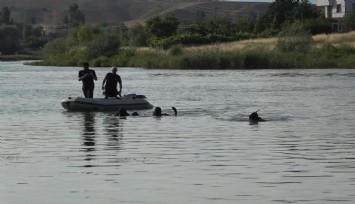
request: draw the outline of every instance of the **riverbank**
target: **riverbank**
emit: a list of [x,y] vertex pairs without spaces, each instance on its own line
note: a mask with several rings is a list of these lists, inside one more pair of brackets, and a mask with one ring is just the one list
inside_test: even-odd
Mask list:
[[[120,66],[121,67],[139,67],[159,69],[277,69],[300,68],[355,68],[355,32],[342,34],[320,35],[313,36],[310,42],[306,42],[302,39],[298,39],[287,46],[298,46],[297,40],[304,44],[305,48],[301,51],[288,50],[286,51],[278,49],[279,42],[278,38],[259,39],[239,41],[228,43],[200,46],[191,46],[187,47],[179,46],[175,46],[167,50],[147,48],[121,48],[118,55],[111,57],[100,57],[92,60],[88,60],[92,66],[97,67]],[[35,63],[38,65],[55,66],[81,66],[82,62],[69,53],[64,53],[59,55],[48,58],[43,61]],[[287,39],[291,41],[295,39]]]
[[33,60],[41,60],[43,59],[42,56],[38,55],[0,55],[0,61],[16,61]]

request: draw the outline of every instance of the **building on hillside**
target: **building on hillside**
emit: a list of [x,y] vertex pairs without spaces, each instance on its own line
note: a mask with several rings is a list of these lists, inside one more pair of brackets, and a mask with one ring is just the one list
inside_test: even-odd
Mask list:
[[325,15],[325,17],[333,20],[332,25],[332,30],[336,32],[342,32],[346,31],[346,28],[343,21],[346,14],[352,13],[355,8],[355,0],[316,0],[316,6],[321,7]]

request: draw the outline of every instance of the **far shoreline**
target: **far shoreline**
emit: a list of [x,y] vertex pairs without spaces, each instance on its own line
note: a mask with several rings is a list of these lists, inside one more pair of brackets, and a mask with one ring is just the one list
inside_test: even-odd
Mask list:
[[15,55],[0,55],[0,61],[25,61],[38,60],[42,60],[44,59],[40,56],[36,55],[19,55],[13,54]]
[[[193,68],[149,68],[137,66],[116,66],[119,68],[134,68],[143,69],[168,70],[166,69],[175,70],[202,70],[200,71],[207,70],[221,70],[219,71],[228,70],[313,70],[311,69],[318,70],[322,69],[325,70],[329,70],[333,69],[334,70],[338,70],[355,69],[355,67],[314,67],[294,68],[274,68],[270,67],[266,68],[248,68],[220,69],[222,68],[214,69]],[[74,65],[63,66],[51,65],[45,65],[37,63],[39,62],[43,62],[43,60],[39,59],[25,59],[21,58],[23,59],[13,60],[7,60],[1,61],[0,59],[0,62],[24,62],[21,64],[29,66],[39,66],[48,67],[59,68],[72,67],[76,67],[80,68],[82,66]],[[114,66],[91,66],[91,68],[100,69],[110,68]]]

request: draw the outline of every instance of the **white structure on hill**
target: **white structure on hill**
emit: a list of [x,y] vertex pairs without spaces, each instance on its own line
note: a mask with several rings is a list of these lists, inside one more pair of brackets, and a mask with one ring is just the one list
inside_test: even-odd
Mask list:
[[342,22],[345,15],[350,13],[354,11],[355,9],[355,0],[316,0],[316,4],[317,6],[322,8],[326,18],[329,18],[334,20],[333,24],[332,22],[332,27],[333,31],[343,32],[345,29]]

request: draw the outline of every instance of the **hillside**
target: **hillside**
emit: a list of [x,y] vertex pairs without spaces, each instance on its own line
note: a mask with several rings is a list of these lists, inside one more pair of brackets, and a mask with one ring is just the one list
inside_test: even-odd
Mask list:
[[30,20],[34,20],[38,23],[50,26],[55,26],[63,22],[64,17],[68,12],[69,5],[75,2],[79,5],[80,10],[85,14],[87,23],[106,22],[143,22],[148,18],[157,15],[161,15],[167,12],[174,12],[177,17],[181,19],[194,20],[197,12],[202,11],[208,16],[218,14],[227,15],[234,19],[251,16],[255,17],[266,11],[267,7],[270,3],[260,2],[220,2],[208,0],[184,0],[180,1],[168,0],[85,0],[0,0],[0,7],[6,6],[10,8],[12,14],[12,18],[17,21]]

